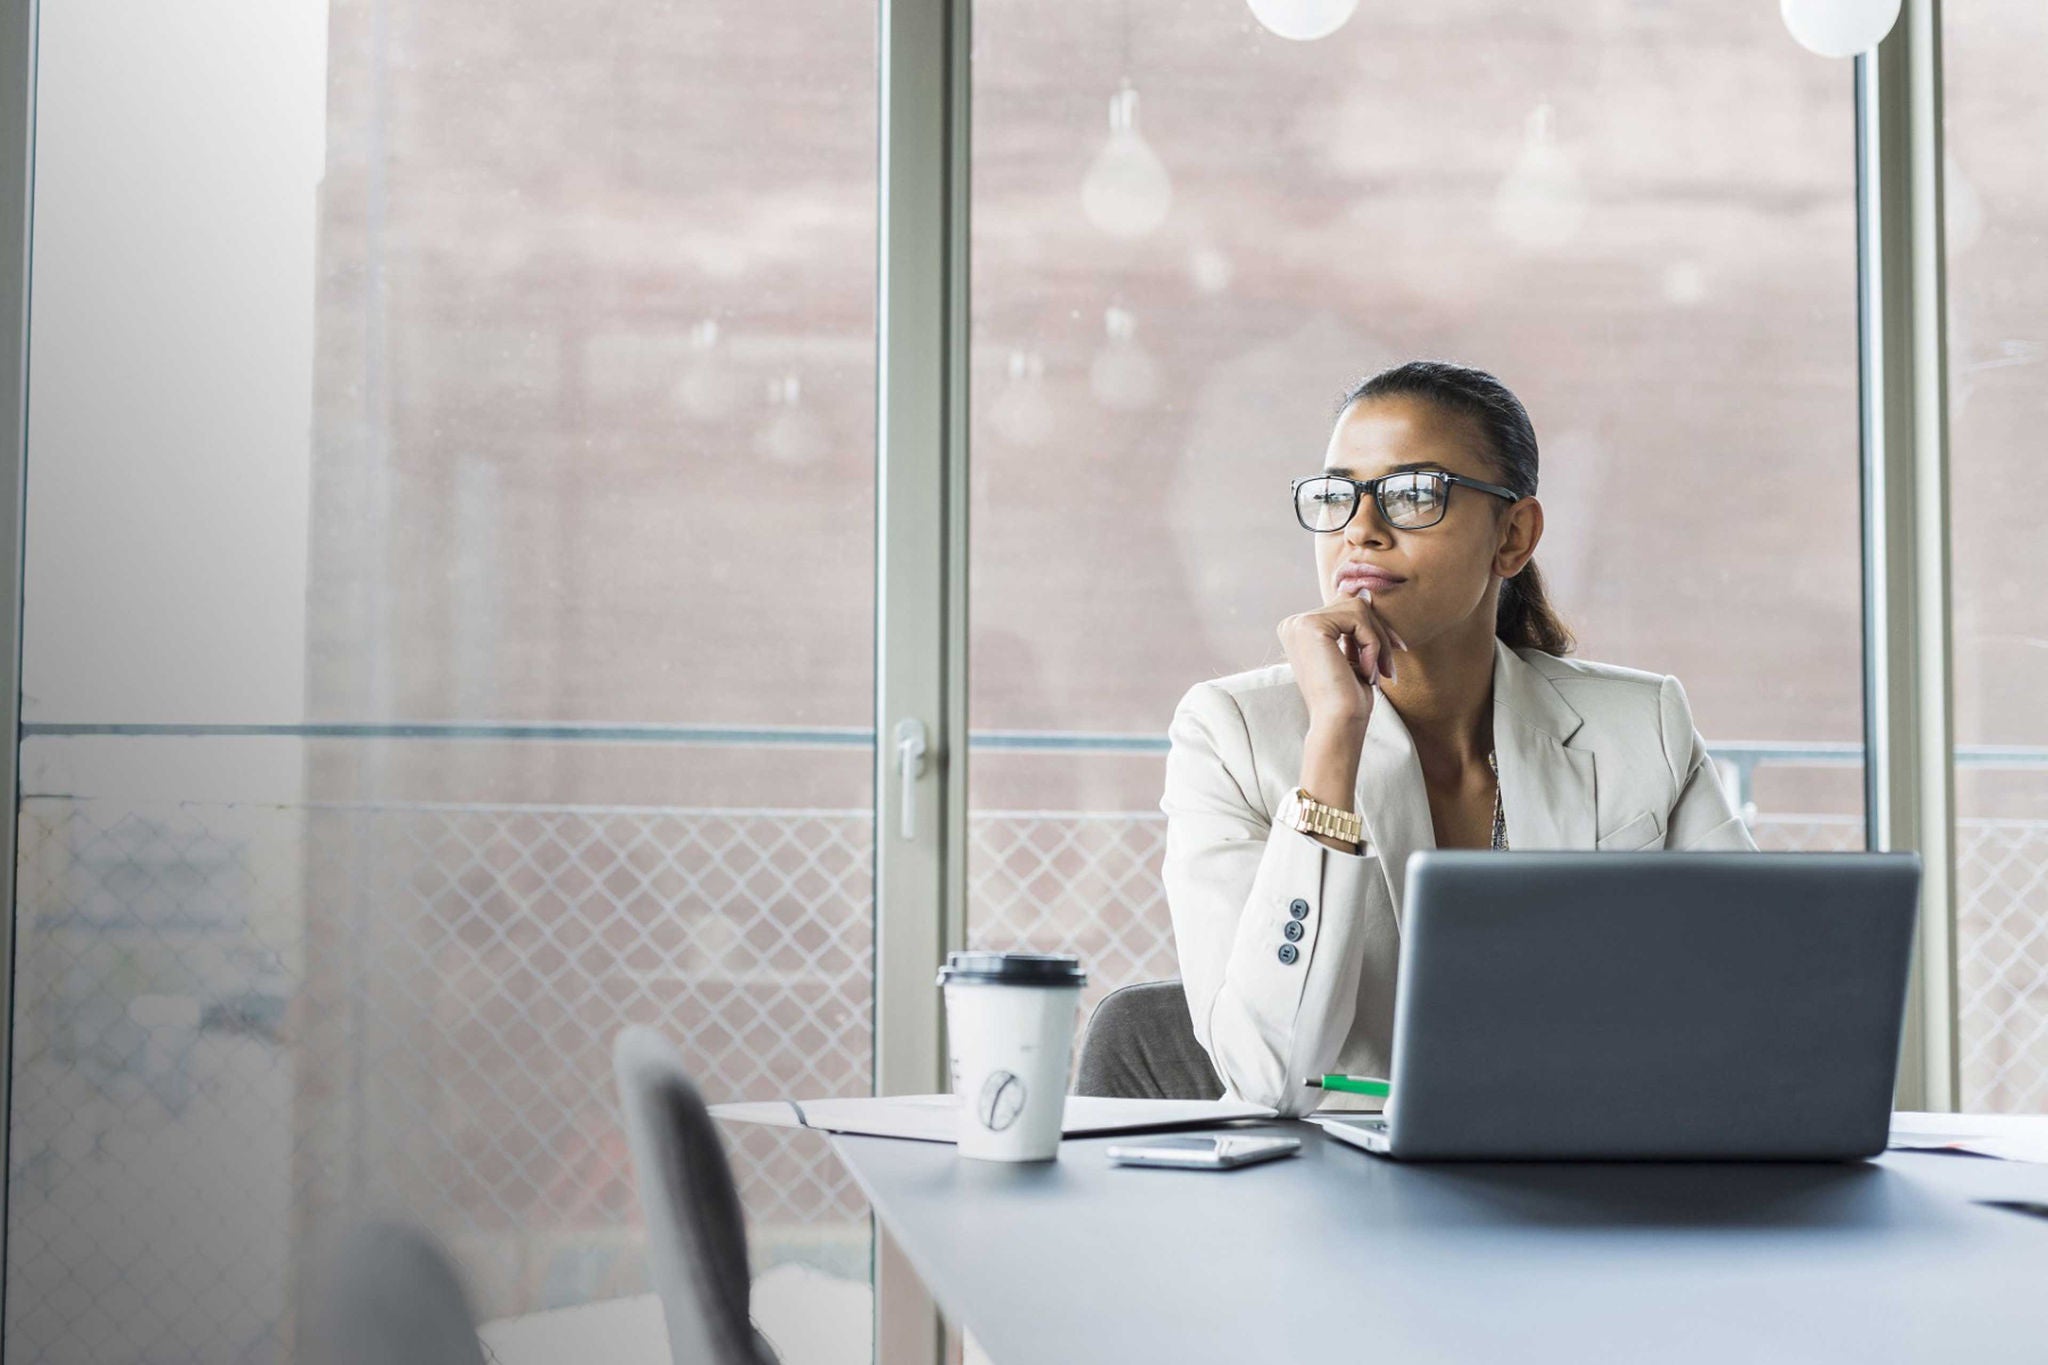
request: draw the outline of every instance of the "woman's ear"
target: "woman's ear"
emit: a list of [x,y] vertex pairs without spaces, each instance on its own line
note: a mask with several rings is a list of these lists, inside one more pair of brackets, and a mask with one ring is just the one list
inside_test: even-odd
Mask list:
[[1500,528],[1500,539],[1493,562],[1493,572],[1501,578],[1511,578],[1518,574],[1533,555],[1543,532],[1543,514],[1540,502],[1532,496],[1520,500],[1508,507]]

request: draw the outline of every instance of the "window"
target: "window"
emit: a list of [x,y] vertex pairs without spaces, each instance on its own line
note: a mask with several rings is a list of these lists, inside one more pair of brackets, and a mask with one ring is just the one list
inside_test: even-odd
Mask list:
[[[497,1320],[646,1291],[638,1203],[618,1125],[608,1043],[630,1021],[674,1038],[710,1101],[871,1088],[875,141],[875,17],[858,6],[399,6],[349,1],[121,10],[45,5],[40,40],[21,824],[6,1343],[9,1360],[285,1359],[298,1278],[326,1238],[360,1218],[396,1212],[423,1222],[456,1252],[480,1314]],[[793,1362],[867,1338],[869,1220],[851,1181],[811,1135],[756,1128],[732,1134],[766,1327]]]
[[2039,589],[2042,522],[2048,515],[2048,476],[2038,453],[2039,416],[2048,388],[2041,371],[2048,341],[2040,316],[2048,302],[2048,207],[2036,183],[2034,151],[2048,127],[2038,96],[2048,18],[2038,5],[2011,2],[1943,7],[1945,159],[1956,812],[1959,1099],[1964,1110],[2048,1111],[2048,718],[2048,603]]
[[1176,974],[1159,878],[1163,733],[1177,696],[1196,680],[1281,661],[1277,622],[1319,603],[1310,544],[1283,500],[1289,479],[1319,467],[1337,399],[1353,379],[1406,358],[1447,357],[1493,371],[1525,401],[1540,437],[1547,532],[1536,559],[1586,658],[1676,674],[1765,848],[1862,848],[1854,132],[1851,68],[1799,49],[1773,10],[1664,5],[1377,7],[1320,42],[1281,41],[1236,9],[1117,3],[1053,27],[1018,0],[982,0],[974,12],[972,716],[985,741],[972,770],[970,938],[1079,951],[1091,967],[1090,1000],[1124,982]]

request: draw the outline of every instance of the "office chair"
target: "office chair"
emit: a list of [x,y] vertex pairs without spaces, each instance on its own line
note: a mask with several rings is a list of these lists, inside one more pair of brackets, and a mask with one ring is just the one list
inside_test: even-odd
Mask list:
[[1074,1094],[1125,1098],[1218,1099],[1224,1090],[1203,1048],[1197,1043],[1181,980],[1131,984],[1110,993],[1098,1004],[1088,1022],[1081,1048]]
[[485,1357],[463,1287],[451,1262],[430,1234],[409,1225],[372,1221],[351,1230],[318,1280],[306,1313],[304,1358],[318,1365],[484,1365]]
[[656,1031],[635,1025],[619,1033],[614,1046],[615,1073],[649,1238],[650,1269],[666,1318],[673,1365],[777,1365],[777,1356],[750,1320],[750,1282],[741,1205],[725,1153],[712,1120],[673,1047]]

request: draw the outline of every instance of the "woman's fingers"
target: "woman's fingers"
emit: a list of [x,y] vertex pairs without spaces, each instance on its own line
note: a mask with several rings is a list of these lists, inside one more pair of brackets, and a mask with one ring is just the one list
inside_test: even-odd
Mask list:
[[1370,652],[1369,648],[1362,648],[1359,639],[1352,634],[1340,633],[1338,637],[1339,647],[1354,675],[1362,685],[1370,686],[1374,680],[1374,673],[1368,670],[1367,657]]
[[1409,647],[1386,619],[1377,612],[1370,590],[1362,590],[1354,600],[1363,602],[1367,609],[1366,613],[1376,629],[1388,642],[1390,648],[1406,651]]
[[1393,645],[1390,639],[1391,629],[1378,615],[1373,606],[1370,590],[1363,590],[1353,599],[1361,605],[1364,628],[1370,631],[1375,642],[1375,662],[1378,672],[1389,681],[1395,681],[1396,677],[1392,660]]
[[1387,661],[1387,651],[1384,640],[1368,625],[1354,627],[1353,649],[1360,662],[1359,676],[1369,686],[1378,682],[1382,677],[1391,679]]

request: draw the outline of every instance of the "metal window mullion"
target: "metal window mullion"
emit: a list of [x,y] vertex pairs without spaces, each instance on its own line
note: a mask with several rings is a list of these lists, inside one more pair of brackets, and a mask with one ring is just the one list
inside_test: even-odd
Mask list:
[[[875,828],[875,1088],[877,1094],[929,1092],[945,1088],[940,999],[933,980],[950,936],[957,934],[964,874],[959,851],[964,825],[964,512],[967,27],[971,0],[880,0],[876,599]],[[924,1365],[940,1358],[944,1338],[935,1307],[902,1253],[878,1226],[875,1258],[876,1360]],[[895,733],[906,719],[923,724],[928,749],[923,774],[915,783],[915,821],[906,839]]]
[[1903,1041],[1897,1101],[1901,1108],[1951,1110],[1958,1102],[1955,868],[1950,580],[1939,0],[1907,0],[1890,36],[1857,61],[1860,351],[1862,402],[1867,821],[1871,848],[1918,850],[1924,865],[1920,926]]
[[[12,1125],[12,1037],[21,718],[21,654],[25,527],[25,477],[28,401],[28,332],[31,257],[37,0],[7,6],[0,24],[0,261],[0,398],[8,431],[0,461],[0,585],[0,685],[5,691],[7,745],[0,771],[6,814],[0,841],[0,1025],[0,1099],[7,1121],[0,1123],[0,1173],[9,1170],[8,1138]],[[9,1182],[0,1179],[0,1284],[4,1278]],[[0,1339],[4,1339],[6,1318],[4,1291],[0,1291]]]

